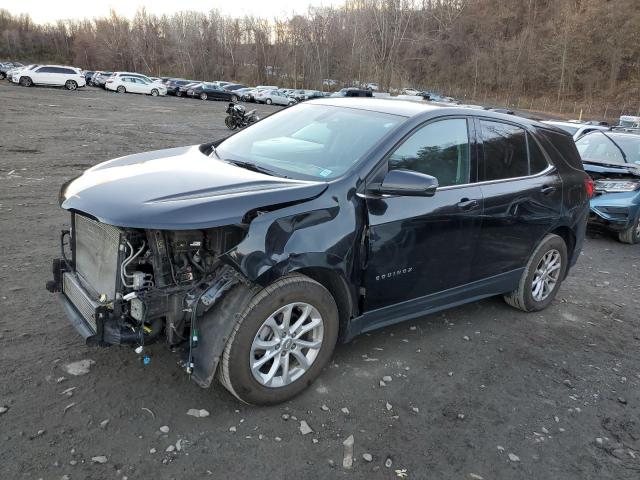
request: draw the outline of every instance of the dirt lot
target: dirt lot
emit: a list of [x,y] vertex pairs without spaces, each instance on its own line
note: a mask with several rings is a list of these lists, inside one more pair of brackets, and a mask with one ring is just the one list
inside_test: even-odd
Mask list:
[[[177,357],[158,344],[152,348],[152,362],[145,367],[130,348],[88,349],[69,324],[53,296],[43,288],[50,275],[50,259],[57,255],[59,229],[68,223],[68,214],[57,207],[58,186],[94,163],[136,152],[202,142],[227,133],[223,121],[225,103],[112,94],[89,88],[74,92],[51,89],[28,89],[1,82],[0,193],[1,263],[0,280],[0,405],[9,409],[0,414],[0,479],[55,479],[346,478],[405,478],[456,479],[640,479],[640,246],[623,245],[604,235],[589,236],[581,259],[550,308],[540,314],[522,314],[495,298],[368,334],[338,348],[332,364],[306,393],[285,405],[266,409],[242,406],[220,386],[201,391],[176,365]],[[84,359],[95,361],[87,375],[71,376],[62,369],[67,363]],[[355,462],[351,471],[343,468],[343,441],[351,434],[355,439]],[[185,413],[192,408],[209,410],[209,418],[194,418]],[[305,420],[314,432],[302,436],[299,421]],[[265,106],[258,109],[261,115],[276,110]],[[165,451],[179,441],[180,451]],[[393,378],[381,386],[383,375]],[[91,461],[102,455],[106,463]]]

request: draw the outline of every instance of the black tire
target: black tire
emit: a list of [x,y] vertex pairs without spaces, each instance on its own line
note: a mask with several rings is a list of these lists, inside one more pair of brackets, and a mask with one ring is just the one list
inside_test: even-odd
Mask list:
[[65,83],[65,88],[70,91],[75,90],[78,88],[78,83],[72,80],[67,80]]
[[177,90],[175,94],[176,94],[177,97],[182,97],[183,93],[181,91]]
[[620,242],[630,244],[636,244],[640,242],[640,211],[634,221],[630,227],[623,231],[618,233],[618,237]]
[[159,95],[159,94],[158,90],[154,88],[154,89],[151,90],[151,96],[154,96],[155,97]]
[[126,88],[122,85],[121,85],[117,87],[116,92],[119,93],[126,93]]
[[271,105],[272,104],[272,100],[269,98],[268,97],[265,101],[265,102],[267,105]]
[[225,125],[231,130],[235,130],[237,127],[237,125],[233,117],[229,115],[225,119]]
[[231,98],[231,102],[236,103],[238,102],[238,96],[236,95],[232,95]]
[[202,92],[199,96],[201,100],[207,100],[208,98],[208,96],[206,92]]
[[[339,326],[338,311],[333,297],[322,285],[306,276],[298,274],[293,274],[282,278],[257,293],[242,311],[225,347],[218,369],[218,377],[223,386],[238,399],[246,403],[256,405],[273,405],[289,400],[307,388],[318,376],[331,357],[337,340]],[[281,307],[294,302],[304,302],[314,307],[322,317],[324,330],[321,345],[316,358],[303,375],[287,385],[278,387],[266,387],[253,377],[250,366],[251,347],[258,332],[263,326],[263,322]]]
[[31,78],[29,77],[20,77],[19,82],[20,85],[25,87],[29,87],[33,85],[33,82]]
[[0,80],[2,80],[6,79],[7,76],[6,75],[4,72],[0,72]]
[[[548,234],[540,243],[531,256],[522,275],[517,289],[504,295],[505,302],[511,306],[526,312],[540,311],[547,307],[554,299],[561,284],[566,274],[568,263],[568,256],[566,244],[562,237],[554,234]],[[555,250],[560,253],[560,265],[558,277],[552,289],[545,298],[538,301],[533,297],[533,281],[536,271],[545,255]]]

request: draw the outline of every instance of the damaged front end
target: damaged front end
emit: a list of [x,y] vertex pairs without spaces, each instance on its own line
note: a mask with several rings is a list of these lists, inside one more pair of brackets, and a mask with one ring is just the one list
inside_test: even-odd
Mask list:
[[594,195],[590,202],[590,214],[589,221],[592,226],[597,226],[616,232],[622,232],[632,227],[640,214],[640,169],[624,166],[590,164],[585,162],[585,170],[594,181]]
[[[221,261],[221,255],[240,242],[246,234],[243,226],[227,226],[200,230],[174,231],[146,229],[120,228],[100,222],[79,213],[72,213],[71,230],[61,232],[61,258],[53,261],[53,280],[46,285],[49,291],[56,292],[71,322],[90,346],[129,345],[143,346],[154,341],[163,334],[170,348],[182,347],[183,363],[188,373],[193,373],[195,348],[200,340],[196,321],[212,308],[225,292],[239,284],[249,282],[238,272]],[[201,373],[200,377],[212,377],[208,371]]]

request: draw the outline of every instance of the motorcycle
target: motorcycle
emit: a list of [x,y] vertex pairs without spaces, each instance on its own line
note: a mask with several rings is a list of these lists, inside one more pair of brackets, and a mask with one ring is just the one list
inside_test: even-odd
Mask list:
[[226,110],[227,116],[225,119],[225,124],[230,130],[234,130],[238,128],[243,128],[258,121],[259,117],[255,115],[255,109],[248,112],[246,112],[245,106],[230,102]]

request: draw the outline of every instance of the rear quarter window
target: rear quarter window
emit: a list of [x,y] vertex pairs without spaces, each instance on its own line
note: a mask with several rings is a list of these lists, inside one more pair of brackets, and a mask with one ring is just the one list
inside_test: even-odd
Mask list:
[[570,166],[582,170],[582,162],[574,141],[571,136],[550,130],[542,129],[538,129],[537,132],[540,138],[546,142],[545,148],[550,155],[555,156],[559,156]]

